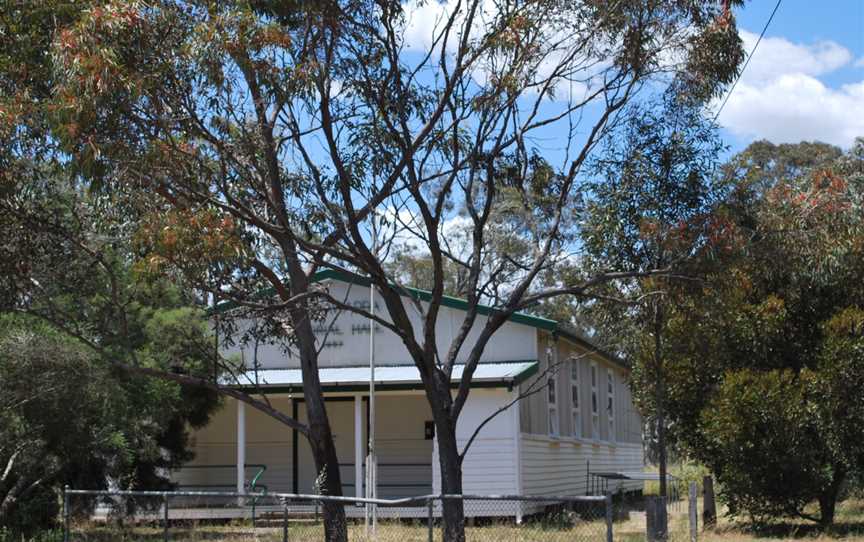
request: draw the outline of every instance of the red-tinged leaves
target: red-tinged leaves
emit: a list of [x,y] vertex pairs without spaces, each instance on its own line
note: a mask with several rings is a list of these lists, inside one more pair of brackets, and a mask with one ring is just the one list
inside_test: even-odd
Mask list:
[[199,210],[180,207],[161,213],[151,215],[141,224],[136,237],[139,248],[147,253],[139,266],[144,272],[163,273],[171,267],[187,269],[191,273],[206,271],[210,266],[235,264],[247,254],[248,247],[242,237],[242,233],[232,217],[210,210],[203,209]]

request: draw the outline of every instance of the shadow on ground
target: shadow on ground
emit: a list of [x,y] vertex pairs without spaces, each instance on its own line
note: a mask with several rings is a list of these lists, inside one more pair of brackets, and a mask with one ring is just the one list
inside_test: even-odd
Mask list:
[[818,538],[847,539],[851,538],[864,539],[864,522],[858,521],[854,522],[839,522],[827,528],[823,528],[816,524],[778,523],[761,526],[731,525],[720,528],[714,531],[718,534],[741,535],[747,535],[755,539],[811,539]]

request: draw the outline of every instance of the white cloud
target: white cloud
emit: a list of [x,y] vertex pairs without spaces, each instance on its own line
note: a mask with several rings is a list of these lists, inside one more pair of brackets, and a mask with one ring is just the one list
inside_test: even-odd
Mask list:
[[[785,74],[798,73],[813,76],[817,76],[832,72],[848,64],[853,58],[852,53],[838,43],[831,41],[822,41],[809,45],[795,44],[781,37],[765,37],[762,41],[742,78],[742,82],[754,83],[771,81]],[[740,33],[746,51],[751,51],[758,38],[756,34],[743,30]]]
[[[849,50],[833,41],[823,41],[812,44],[794,43],[783,38],[764,38],[748,67],[728,101],[719,119],[721,124],[743,138],[763,138],[776,142],[797,142],[803,140],[820,140],[843,146],[849,146],[856,136],[864,135],[864,81],[831,88],[817,78],[852,64],[853,56]],[[741,34],[746,50],[750,51],[758,36],[742,30]]]
[[[465,11],[468,4],[463,0],[410,0],[403,5],[405,16],[405,26],[402,36],[407,51],[425,53],[432,47],[433,40],[442,38],[444,28],[451,17],[455,20],[447,40],[447,51],[452,54],[457,48],[463,32],[467,31],[471,40],[479,39],[489,30],[500,15],[500,0],[481,0],[470,28],[466,28]],[[602,59],[587,56],[577,58],[584,63],[584,69],[573,69],[566,78],[558,78],[554,100],[583,100],[601,72],[610,65]],[[571,33],[578,33],[575,27],[562,27],[549,25],[544,31],[548,36],[546,43],[557,43],[537,66],[535,80],[542,81],[551,76],[556,68],[560,68],[568,54],[567,41]],[[470,74],[480,87],[488,85],[494,73],[502,69],[501,64],[507,62],[499,58],[485,57],[475,62]],[[540,88],[532,87],[526,90],[526,94],[538,93]],[[566,63],[575,67],[579,62],[570,58]],[[436,46],[441,46],[441,40]]]
[[[406,18],[403,37],[406,48],[411,51],[420,52],[428,51],[434,39],[441,36],[444,27],[448,20],[452,17],[455,10],[459,10],[455,17],[454,32],[448,36],[448,51],[454,50],[461,36],[456,31],[462,29],[464,22],[465,3],[458,0],[411,0],[403,6]],[[479,37],[485,25],[489,24],[495,11],[494,1],[484,0],[480,5],[475,19],[475,23],[469,30],[471,37]]]
[[[379,242],[389,251],[391,256],[400,253],[406,253],[417,257],[429,255],[429,248],[425,239],[426,233],[426,227],[419,212],[413,209],[403,207],[398,210],[393,207],[387,207],[380,212],[386,219],[385,224],[378,234]],[[468,215],[454,214],[442,220],[439,226],[439,238],[447,250],[462,257],[467,255],[466,251],[470,244],[470,235],[473,230],[473,221]]]

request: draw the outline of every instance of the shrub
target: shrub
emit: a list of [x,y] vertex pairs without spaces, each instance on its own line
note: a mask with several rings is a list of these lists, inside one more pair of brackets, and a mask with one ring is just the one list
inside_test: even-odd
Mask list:
[[[833,506],[845,473],[842,462],[826,444],[818,414],[810,397],[813,374],[807,371],[797,374],[789,370],[758,371],[743,370],[728,373],[718,391],[702,414],[702,430],[708,445],[705,455],[721,486],[718,494],[726,502],[731,516],[746,514],[758,524],[777,516],[803,517],[829,523],[833,518]],[[820,500],[822,518],[814,518],[804,513],[805,506],[814,500]]]

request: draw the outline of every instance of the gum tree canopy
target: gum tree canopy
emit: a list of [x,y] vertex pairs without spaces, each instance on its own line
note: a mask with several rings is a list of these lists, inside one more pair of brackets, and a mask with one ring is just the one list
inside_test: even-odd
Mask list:
[[[344,305],[310,282],[311,275],[323,267],[346,267],[371,277],[389,315],[376,321],[400,336],[418,368],[435,421],[444,493],[461,493],[461,456],[455,437],[456,422],[468,396],[473,372],[490,337],[512,312],[560,295],[589,295],[593,286],[617,277],[666,272],[662,269],[606,269],[594,274],[569,273],[565,282],[544,289],[534,280],[579,252],[573,236],[585,210],[578,204],[585,162],[639,95],[674,83],[695,100],[713,97],[734,78],[743,54],[730,9],[741,1],[668,0],[605,2],[470,0],[407,2],[381,0],[181,2],[120,0],[75,4],[48,2],[44,18],[17,11],[2,24],[15,27],[2,77],[15,83],[3,110],[4,123],[18,142],[7,149],[15,162],[24,154],[58,159],[80,183],[132,206],[142,217],[135,251],[150,271],[172,274],[241,308],[235,316],[256,316],[275,337],[289,341],[299,354],[309,419],[302,431],[309,439],[327,493],[341,493],[338,463],[318,379],[317,350],[310,315],[324,306],[366,314],[362,309]],[[431,257],[431,301],[412,308],[385,264],[393,244],[409,238]],[[435,332],[447,270],[456,266],[464,277],[460,286],[471,307],[447,351],[437,351]],[[461,502],[444,506],[446,539],[464,539]],[[468,330],[478,321],[475,306],[481,298],[501,309],[484,323],[478,341],[467,343]],[[342,510],[325,507],[328,540],[346,538]],[[464,224],[470,241],[463,251],[450,250],[447,233],[456,218]],[[451,375],[457,357],[467,365],[455,396],[451,395]],[[274,288],[277,299],[263,301],[254,295],[264,287]],[[413,329],[407,313],[421,311],[422,329]],[[513,239],[513,245],[487,242],[490,236]]]
[[[844,483],[860,476],[864,463],[864,419],[862,415],[864,371],[864,194],[864,147],[861,140],[848,152],[817,142],[776,146],[766,142],[755,143],[724,166],[737,186],[720,210],[726,233],[716,239],[725,246],[716,262],[706,262],[706,283],[683,297],[670,317],[668,406],[677,442],[716,473],[731,514],[746,514],[757,521],[779,516],[805,517],[826,525],[833,521],[835,505]],[[815,500],[819,505],[819,516],[807,513],[804,508]]]

